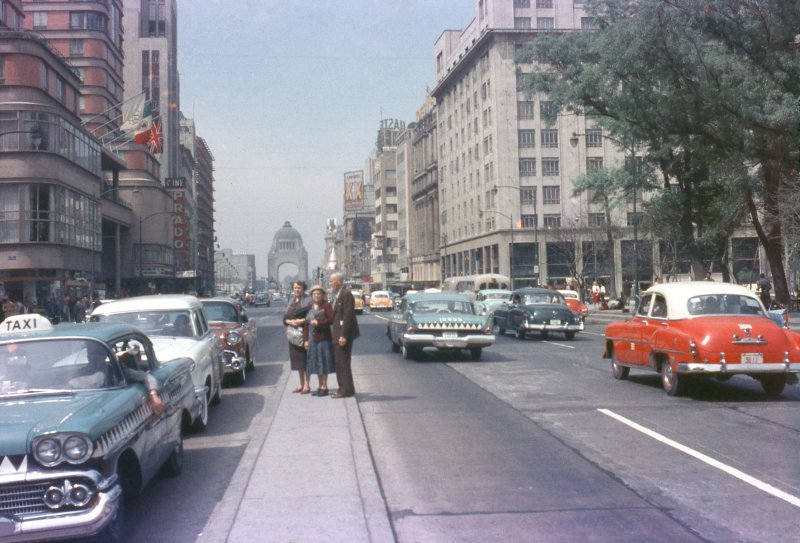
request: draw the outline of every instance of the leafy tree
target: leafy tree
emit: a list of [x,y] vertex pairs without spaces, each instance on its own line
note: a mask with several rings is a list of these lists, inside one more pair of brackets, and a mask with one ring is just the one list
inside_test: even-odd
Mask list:
[[673,217],[679,226],[675,233],[691,256],[694,273],[700,274],[709,250],[723,257],[725,241],[738,223],[740,210],[745,207],[769,261],[777,298],[789,299],[783,260],[784,236],[780,192],[796,175],[794,170],[799,113],[794,103],[800,88],[800,55],[790,46],[800,25],[800,2],[764,0],[587,0],[586,5],[597,21],[597,31],[540,35],[518,60],[523,63],[542,62],[541,69],[526,77],[525,85],[528,92],[546,92],[561,110],[588,112],[617,140],[634,141],[648,150],[647,157],[660,174],[665,191],[672,181],[680,186],[680,198],[654,198],[647,211]]

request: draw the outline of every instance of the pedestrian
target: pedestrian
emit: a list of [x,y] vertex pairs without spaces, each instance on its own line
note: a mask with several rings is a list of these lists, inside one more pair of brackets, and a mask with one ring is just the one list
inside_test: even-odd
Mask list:
[[599,296],[601,304],[606,302],[606,288],[604,284],[605,283],[600,282],[599,289]]
[[[305,293],[306,287],[305,282],[299,280],[293,283],[289,304],[283,318],[283,322],[287,327],[287,333],[289,332],[288,327],[299,328],[301,331],[305,322],[305,318],[312,301],[310,297]],[[292,391],[295,393],[306,394],[310,393],[310,380],[306,370],[307,360],[307,353],[303,347],[288,342],[289,349],[290,369],[298,372],[299,376],[299,386]]]
[[591,290],[593,303],[595,306],[598,304],[600,293],[600,289],[598,284],[596,280],[592,282],[592,285]]
[[760,295],[761,300],[765,307],[765,308],[769,309],[771,301],[771,297],[770,293],[772,286],[770,280],[766,277],[764,273],[761,273],[759,280],[757,284]]
[[86,313],[86,308],[88,304],[88,297],[84,296],[77,300],[75,303],[73,311],[74,322],[78,323],[82,323],[85,321]]
[[332,329],[332,337],[336,372],[339,388],[337,392],[331,395],[332,398],[343,398],[353,396],[355,391],[351,367],[351,361],[353,342],[360,334],[355,312],[354,299],[351,291],[343,285],[343,275],[339,272],[334,272],[330,278],[330,283],[333,294],[333,307],[334,311]]
[[321,285],[316,285],[310,290],[312,301],[312,305],[307,314],[304,329],[304,336],[307,355],[307,381],[310,381],[310,375],[315,373],[318,377],[319,388],[311,395],[318,396],[328,396],[328,375],[335,371],[334,355],[332,342],[331,325],[333,321],[333,306],[327,301],[325,289]]
[[46,309],[48,318],[53,324],[57,324],[60,322],[61,314],[61,307],[57,301],[56,296],[51,296],[47,305]]
[[704,280],[707,281],[714,281],[714,280],[710,271],[706,271]]

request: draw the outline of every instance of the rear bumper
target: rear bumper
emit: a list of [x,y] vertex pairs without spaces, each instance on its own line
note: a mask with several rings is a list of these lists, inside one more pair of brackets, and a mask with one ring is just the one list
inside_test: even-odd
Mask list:
[[421,347],[430,346],[442,349],[464,349],[491,346],[495,341],[495,335],[471,335],[446,339],[440,336],[435,336],[431,334],[404,334],[403,338],[406,345],[413,347]]
[[800,373],[800,363],[782,363],[744,364],[727,364],[697,363],[679,363],[676,371],[680,374],[746,374],[750,375],[763,374],[788,374]]
[[521,330],[528,331],[551,331],[560,332],[573,331],[575,332],[584,330],[584,326],[583,322],[576,324],[563,324],[559,325],[551,324],[522,322],[520,328]]

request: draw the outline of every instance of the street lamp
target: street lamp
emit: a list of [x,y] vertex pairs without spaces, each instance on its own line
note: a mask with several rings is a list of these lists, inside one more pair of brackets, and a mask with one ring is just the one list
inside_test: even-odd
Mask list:
[[[637,187],[638,183],[637,176],[636,151],[636,140],[631,136],[630,148],[631,156],[631,175],[632,187],[633,209],[633,250],[634,254],[633,263],[633,273],[634,277],[633,288],[633,300],[638,304],[639,294],[639,281],[638,262],[639,258],[638,249],[638,226],[637,203]],[[624,142],[603,133],[602,137],[610,140],[627,150],[629,146]],[[573,148],[577,146],[579,142],[579,136],[585,136],[585,134],[580,134],[573,132],[569,142]]]
[[[509,249],[510,263],[509,278],[512,291],[514,287],[514,262],[513,255],[514,251],[513,222],[513,215],[510,214],[508,215],[496,210],[491,209],[484,211],[486,212],[495,213],[505,218],[509,219],[510,231],[510,245]],[[485,212],[481,211],[480,214],[481,215]]]

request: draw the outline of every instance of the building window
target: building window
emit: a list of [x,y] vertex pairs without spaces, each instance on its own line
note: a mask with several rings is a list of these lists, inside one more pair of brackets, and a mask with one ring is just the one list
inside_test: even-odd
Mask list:
[[627,214],[627,226],[634,226],[634,224],[638,226],[641,224],[641,219],[642,213],[640,212],[635,213],[629,212]]
[[534,119],[534,103],[531,101],[517,101],[518,109],[518,119]]
[[546,9],[553,8],[553,0],[536,0],[536,7],[539,8],[544,8]]
[[64,102],[65,98],[65,94],[64,81],[61,77],[56,77],[56,97],[59,101]]
[[540,118],[543,120],[547,120],[554,121],[556,117],[556,109],[552,101],[540,101]]
[[47,29],[47,12],[33,12],[33,29],[38,30]]
[[553,17],[538,17],[537,20],[537,29],[550,30],[555,28],[554,19]]
[[536,205],[536,187],[520,187],[520,200],[522,205]]
[[541,129],[541,148],[558,148],[558,130],[554,129]]
[[530,8],[530,0],[514,0],[513,4],[515,9],[516,8]]
[[166,35],[166,9],[165,0],[148,0],[147,19],[147,36],[152,37],[162,37]]
[[598,148],[602,147],[602,140],[603,138],[601,129],[588,129],[585,138],[586,148]]
[[543,186],[543,203],[546,205],[556,204],[560,204],[560,186]]
[[523,229],[532,228],[537,228],[537,214],[522,214],[521,217],[521,224]]
[[559,159],[553,158],[542,158],[542,176],[546,177],[553,176],[559,176]]
[[101,14],[93,12],[74,12],[70,14],[70,29],[77,30],[96,30],[100,31],[104,30],[104,21]]
[[605,215],[602,213],[588,213],[588,227],[601,227],[605,226]]
[[525,129],[527,130],[518,130],[518,144],[519,148],[535,148],[535,130],[529,129],[531,130]]
[[529,158],[519,159],[519,175],[523,177],[532,177],[536,175],[536,159]]
[[544,214],[543,217],[543,224],[545,228],[559,228],[561,225],[561,214]]
[[514,17],[514,29],[531,29],[531,17]]
[[603,168],[603,157],[588,157],[586,161],[586,165],[587,171],[599,170]]
[[70,56],[83,56],[84,52],[84,47],[82,39],[70,39]]

